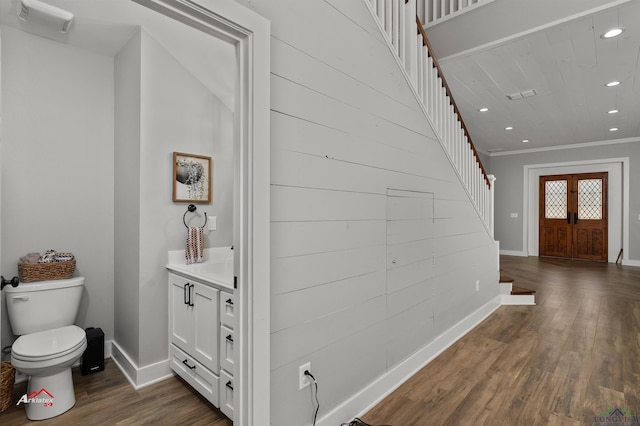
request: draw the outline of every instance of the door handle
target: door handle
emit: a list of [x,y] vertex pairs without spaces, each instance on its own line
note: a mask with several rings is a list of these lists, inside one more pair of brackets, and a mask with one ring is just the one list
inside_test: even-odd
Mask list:
[[184,304],[189,305],[188,291],[189,283],[185,283],[187,284],[184,284],[183,288]]
[[230,343],[234,343],[232,342],[234,341],[232,335],[228,335],[227,337],[226,335],[226,340],[230,342]]
[[192,298],[194,286],[195,285],[191,284],[189,286],[189,306],[193,307],[194,305]]
[[226,383],[226,387],[227,387],[232,391],[234,390],[233,387],[232,383],[233,382],[229,381]]
[[577,224],[578,222],[578,214],[576,211],[574,214],[574,224]]
[[570,224],[571,224],[571,213],[569,212],[567,212],[567,223]]

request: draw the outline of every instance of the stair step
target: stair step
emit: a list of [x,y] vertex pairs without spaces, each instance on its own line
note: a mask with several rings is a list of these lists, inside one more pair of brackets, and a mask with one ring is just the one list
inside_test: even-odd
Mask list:
[[512,285],[511,294],[514,295],[532,295],[536,293],[536,291]]
[[514,279],[507,276],[500,275],[499,282],[502,283],[511,283],[515,280]]

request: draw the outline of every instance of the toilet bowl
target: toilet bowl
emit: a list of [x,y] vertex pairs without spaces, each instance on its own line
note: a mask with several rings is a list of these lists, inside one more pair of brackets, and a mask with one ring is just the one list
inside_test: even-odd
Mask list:
[[7,292],[6,299],[9,317],[14,334],[20,335],[12,345],[11,362],[15,369],[29,376],[28,392],[17,403],[24,403],[27,417],[32,420],[41,420],[57,416],[67,411],[75,405],[75,397],[71,371],[71,367],[82,355],[87,346],[85,330],[73,324],[78,310],[85,278],[79,277],[66,280],[60,280],[21,284]]

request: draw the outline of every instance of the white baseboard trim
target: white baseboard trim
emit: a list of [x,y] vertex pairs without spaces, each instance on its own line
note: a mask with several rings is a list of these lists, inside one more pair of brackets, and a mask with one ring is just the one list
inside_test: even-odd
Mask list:
[[622,263],[623,265],[628,266],[633,266],[640,267],[640,261],[636,260],[623,260]]
[[535,295],[520,295],[502,294],[501,297],[502,301],[502,305],[535,305]]
[[504,250],[500,250],[500,254],[502,255],[506,255],[524,257],[528,257],[528,253],[524,251],[520,251]]
[[136,364],[116,342],[112,342],[111,347],[111,357],[114,362],[122,372],[134,389],[138,390],[142,388],[167,379],[173,376],[173,372],[170,368],[169,359],[165,360],[140,368]]
[[500,296],[496,296],[494,299],[475,311],[435,339],[416,353],[392,369],[355,395],[317,421],[319,426],[332,426],[350,421],[355,417],[363,415],[440,354],[470,331],[502,305]]

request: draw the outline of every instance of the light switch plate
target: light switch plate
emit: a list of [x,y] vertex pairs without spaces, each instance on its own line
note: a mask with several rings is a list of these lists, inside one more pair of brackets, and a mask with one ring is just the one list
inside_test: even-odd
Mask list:
[[217,228],[217,217],[215,216],[210,216],[208,220],[209,228],[207,228],[211,231],[215,231]]

